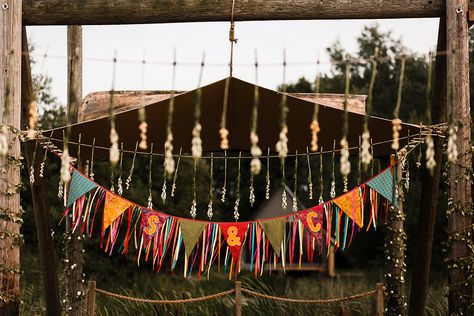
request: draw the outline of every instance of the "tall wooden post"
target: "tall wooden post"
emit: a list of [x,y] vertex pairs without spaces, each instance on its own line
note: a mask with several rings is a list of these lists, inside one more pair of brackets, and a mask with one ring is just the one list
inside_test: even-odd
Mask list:
[[[53,316],[61,316],[61,311],[58,284],[56,259],[53,241],[51,234],[51,217],[48,199],[48,192],[44,178],[39,176],[39,172],[41,159],[32,160],[32,153],[35,149],[34,140],[27,143],[25,152],[28,168],[33,165],[35,172],[35,180],[33,184],[30,183],[37,234],[39,255],[42,274],[44,293],[45,291],[46,314]],[[27,126],[28,120],[29,107],[37,100],[34,94],[26,30],[23,26],[22,43],[22,75],[21,73],[22,84],[21,113],[22,111],[21,126]],[[40,156],[41,151],[37,151],[36,157]]]
[[[415,243],[414,260],[412,274],[409,307],[409,315],[420,316],[425,315],[425,306],[427,294],[429,287],[429,281],[433,239],[441,173],[443,149],[443,139],[434,136],[435,155],[437,162],[433,174],[426,168],[426,164],[423,164],[419,221]],[[446,27],[445,20],[443,17],[440,21],[437,51],[439,53],[436,57],[433,88],[431,99],[431,115],[434,124],[446,122],[447,90],[446,55],[441,52],[446,52]]]
[[[385,275],[387,287],[386,308],[386,315],[394,315],[392,316],[406,315],[406,301],[404,284],[405,278],[405,245],[406,235],[404,231],[404,220],[405,216],[403,210],[403,199],[402,176],[401,164],[399,162],[395,167],[393,171],[396,178],[396,189],[398,193],[398,205],[390,206],[388,211],[387,228],[385,243],[385,252],[386,270]],[[391,155],[391,163],[393,164],[395,160],[394,155]]]
[[458,157],[456,162],[450,164],[448,168],[449,186],[448,217],[449,256],[448,263],[449,297],[449,310],[451,314],[471,315],[472,311],[471,307],[472,299],[472,279],[471,281],[473,251],[472,250],[472,222],[473,210],[471,186],[472,176],[471,122],[470,112],[469,67],[468,0],[446,0],[447,57],[448,78],[447,82],[448,100],[448,118],[457,128],[457,144]]
[[96,281],[94,280],[90,280],[89,282],[87,298],[87,308],[86,315],[89,316],[94,316],[95,309],[96,289]]
[[[19,284],[20,278],[20,229],[21,217],[19,188],[20,190],[20,144],[16,136],[9,128],[6,133],[9,141],[13,140],[6,157],[0,157],[1,174],[0,179],[0,315],[18,315],[19,311],[20,288]],[[0,4],[0,71],[0,123],[15,129],[20,129],[21,103],[21,44],[22,22],[22,0],[3,0]]]
[[[66,281],[67,315],[78,316],[82,315],[82,301],[84,296],[83,283],[83,253],[82,234],[79,229],[73,233],[70,231],[72,214],[66,218],[67,234],[69,235],[66,242],[66,255],[67,261],[66,272],[67,276]],[[78,115],[78,108],[82,98],[82,26],[68,26],[67,31],[68,71],[68,123],[76,123]]]

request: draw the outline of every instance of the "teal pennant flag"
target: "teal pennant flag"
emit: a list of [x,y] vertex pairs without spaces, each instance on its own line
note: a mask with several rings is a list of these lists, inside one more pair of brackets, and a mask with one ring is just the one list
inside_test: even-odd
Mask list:
[[67,197],[67,206],[68,208],[77,200],[82,196],[97,187],[95,183],[79,173],[75,169],[72,176],[72,179],[70,184],[69,193]]
[[395,180],[393,174],[394,168],[389,168],[383,172],[372,179],[366,184],[384,197],[393,204],[397,206],[397,197],[395,193],[394,188]]

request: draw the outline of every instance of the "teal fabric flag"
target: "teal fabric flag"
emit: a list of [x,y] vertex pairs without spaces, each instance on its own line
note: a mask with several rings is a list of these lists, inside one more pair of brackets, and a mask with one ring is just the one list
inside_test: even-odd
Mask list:
[[77,200],[82,196],[98,186],[93,182],[75,170],[74,170],[69,190],[69,193],[67,197],[67,206],[68,208]]
[[394,168],[389,168],[380,174],[369,181],[367,185],[384,197],[393,204],[397,206],[397,197],[395,193],[394,188],[395,180],[392,174]]

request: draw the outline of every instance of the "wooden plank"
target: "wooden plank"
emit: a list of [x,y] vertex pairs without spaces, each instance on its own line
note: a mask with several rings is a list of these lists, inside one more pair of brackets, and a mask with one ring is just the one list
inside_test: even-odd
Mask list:
[[241,281],[235,281],[235,315],[238,316],[242,316],[242,296],[241,285]]
[[376,297],[376,311],[375,315],[378,316],[383,316],[384,314],[384,285],[381,283],[377,283],[377,287],[376,288],[377,292]]
[[[171,95],[171,91],[114,91],[114,106],[116,114],[126,111],[149,105],[168,99]],[[78,122],[82,122],[93,119],[102,118],[109,115],[110,97],[110,92],[93,92],[85,97],[80,104],[78,110]],[[321,106],[334,108],[342,110],[344,101],[344,95],[338,94],[321,93],[316,95],[313,93],[288,93],[288,95],[312,102],[317,101]],[[348,102],[348,111],[350,112],[365,115],[365,107],[366,95],[350,95]],[[185,92],[177,91],[175,96]]]
[[458,157],[456,163],[450,163],[448,170],[449,191],[448,195],[450,199],[448,207],[448,234],[451,239],[448,251],[449,256],[448,265],[448,280],[450,289],[448,294],[449,314],[467,315],[472,314],[472,281],[468,281],[471,276],[472,265],[470,261],[465,259],[472,257],[472,251],[469,244],[472,243],[472,219],[473,211],[471,182],[472,178],[471,118],[470,113],[469,62],[469,54],[468,0],[446,0],[447,51],[452,53],[447,55],[447,70],[448,78],[447,82],[448,100],[448,122],[452,117],[457,129],[457,144]]
[[[411,284],[409,307],[409,315],[418,316],[423,316],[425,313],[425,306],[427,294],[429,287],[431,261],[434,231],[438,200],[443,151],[444,138],[434,137],[435,157],[437,164],[432,174],[426,167],[425,163],[423,160],[420,208],[419,220],[415,242],[415,246]],[[431,115],[434,124],[446,122],[447,100],[447,83],[446,54],[439,54],[436,58],[436,63],[434,69],[434,80],[431,101],[432,99]],[[446,20],[441,18],[440,22],[437,51],[442,52],[446,51]]]
[[[229,21],[230,17],[232,1],[228,0],[201,1],[197,0],[160,0],[89,0],[85,1],[67,0],[23,0],[23,15],[24,23],[28,25],[69,25],[73,24],[82,25],[129,24],[158,23],[185,22]],[[343,0],[322,1],[306,0],[291,1],[283,0],[248,0],[244,1],[236,1],[234,17],[235,21],[334,19],[363,19],[386,18],[419,18],[444,16],[445,1],[441,0],[392,0],[388,1],[372,0],[355,0],[351,1]]]
[[[40,165],[41,159],[34,159],[37,161],[32,161],[32,153],[35,149],[35,142],[28,142],[25,146],[28,169],[33,164],[35,172],[35,181],[30,186],[32,196],[38,243],[38,249],[44,289],[47,315],[57,316],[61,316],[61,308],[59,294],[56,259],[53,240],[51,234],[52,227],[50,210],[48,200],[48,193],[45,179],[39,176]],[[31,68],[28,47],[26,28],[23,26],[22,41],[22,98],[21,102],[22,122],[21,126],[26,126],[28,122],[28,109],[31,104],[36,102],[36,98],[33,91],[33,82],[31,74]],[[38,150],[35,157],[42,157],[42,150]]]
[[[20,144],[17,138],[12,144],[6,157],[0,157],[1,174],[0,179],[0,250],[0,292],[2,296],[0,303],[0,315],[18,315],[19,311],[20,291],[20,229],[21,217],[19,188],[20,190]],[[21,103],[21,66],[22,0],[3,0],[0,6],[0,47],[3,51],[0,55],[0,69],[2,74],[0,78],[0,124],[10,126],[16,129],[20,129]],[[17,137],[12,133],[8,132],[8,139],[11,140]],[[9,105],[6,112],[5,105]],[[8,87],[10,92],[6,93]]]

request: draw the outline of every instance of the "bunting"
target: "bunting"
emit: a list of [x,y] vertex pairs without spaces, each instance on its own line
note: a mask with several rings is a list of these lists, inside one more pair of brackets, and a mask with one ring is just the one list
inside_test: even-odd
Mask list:
[[395,185],[394,168],[395,164],[367,182],[367,185],[376,191],[385,198],[393,204],[398,206],[397,197],[395,193],[395,188],[394,183]]
[[359,188],[356,188],[339,197],[334,199],[334,203],[351,219],[361,228],[363,227],[361,197],[360,193]]
[[244,241],[247,232],[248,223],[244,222],[238,222],[232,223],[218,223],[228,247],[231,253],[233,259],[236,264],[239,262],[241,250],[245,240]]
[[189,219],[180,219],[179,224],[181,229],[182,239],[184,244],[186,257],[189,257],[208,222],[201,221],[197,221]]
[[282,244],[285,236],[287,218],[280,218],[278,219],[268,220],[259,222],[259,224],[262,229],[270,242],[275,253],[280,257]]
[[[334,238],[337,248],[345,249],[351,242],[355,233],[354,224],[364,227],[364,203],[370,213],[367,229],[376,225],[377,213],[383,211],[378,196],[395,201],[392,169],[388,168],[368,182],[357,187],[343,195],[325,203],[276,218],[242,222],[216,222],[193,220],[170,215],[143,207],[127,200],[105,189],[74,169],[69,190],[68,208],[73,210],[73,229],[78,229],[90,236],[99,229],[94,229],[96,218],[102,217],[102,224],[100,245],[110,256],[116,248],[120,254],[127,254],[129,246],[135,244],[137,264],[143,257],[146,262],[150,263],[155,271],[159,271],[165,261],[169,260],[173,271],[178,264],[181,246],[185,249],[184,275],[188,276],[195,272],[198,278],[203,272],[209,274],[212,264],[223,265],[231,274],[235,267],[236,276],[239,273],[244,245],[248,245],[248,263],[251,271],[257,276],[262,274],[265,266],[269,263],[273,266],[280,262],[284,269],[287,259],[291,265],[296,261],[300,267],[303,258],[309,262],[314,262],[314,256],[318,256],[315,245],[329,244]],[[137,243],[137,232],[142,240]],[[349,226],[352,219],[352,230]],[[371,189],[365,191],[366,186]]]
[[302,211],[297,213],[297,216],[302,223],[309,232],[315,237],[318,242],[320,242],[322,238],[323,224],[323,219],[324,209],[322,205],[319,205],[314,208]]
[[129,201],[119,196],[107,191],[105,197],[105,201],[103,217],[103,230],[107,229],[117,218],[131,206],[132,206],[132,202]]
[[152,210],[142,209],[141,214],[141,220],[140,225],[142,234],[143,246],[146,247],[151,239],[158,234],[166,220],[168,219],[169,215]]
[[70,208],[79,198],[95,188],[97,188],[97,184],[82,175],[76,170],[74,170],[71,181],[69,189],[69,193],[67,196],[67,203],[65,207]]

